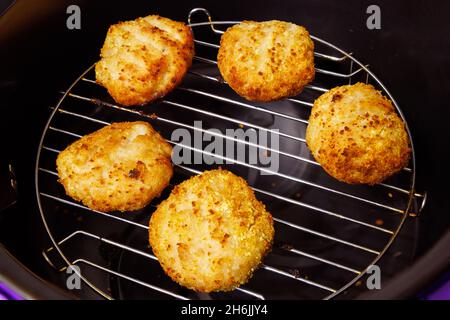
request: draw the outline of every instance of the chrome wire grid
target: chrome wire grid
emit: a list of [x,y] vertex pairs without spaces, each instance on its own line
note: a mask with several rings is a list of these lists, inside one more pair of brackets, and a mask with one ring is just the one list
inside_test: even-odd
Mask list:
[[[56,270],[63,271],[72,264],[81,267],[80,276],[87,285],[104,298],[145,298],[208,299],[239,299],[296,298],[318,299],[335,297],[361,278],[370,266],[380,259],[395,239],[408,215],[417,215],[425,204],[426,195],[415,192],[415,159],[414,148],[409,166],[387,182],[372,187],[345,185],[326,175],[307,150],[304,138],[309,112],[315,98],[334,86],[362,81],[371,83],[391,99],[404,121],[404,116],[392,96],[372,72],[350,54],[323,40],[312,36],[315,43],[316,79],[299,96],[268,104],[251,103],[240,98],[226,85],[218,72],[214,58],[217,54],[218,42],[223,31],[216,28],[239,23],[235,21],[213,21],[207,10],[198,7],[189,13],[188,22],[195,32],[196,54],[193,65],[182,85],[162,100],[139,108],[124,108],[114,103],[104,90],[94,82],[93,66],[87,69],[70,87],[53,110],[43,133],[37,156],[35,178],[37,198],[42,218],[53,245],[42,252],[45,258]],[[57,154],[73,141],[112,122],[148,120],[171,144],[227,161],[223,167],[245,177],[272,214],[275,222],[275,246],[248,284],[228,293],[199,294],[176,285],[162,271],[148,244],[148,221],[160,198],[138,213],[105,213],[92,210],[68,198],[57,181],[55,162]],[[278,172],[244,161],[229,158],[170,140],[170,132],[177,128],[214,135],[248,147],[253,143],[194,126],[192,122],[199,119],[211,127],[235,128],[242,127],[279,134],[280,150],[256,146],[269,152],[277,152],[280,157],[280,168]],[[178,165],[170,187],[192,175],[198,174],[212,166],[198,165]],[[207,22],[192,23],[191,19],[197,12],[207,17]],[[122,290],[111,290],[111,281]],[[131,293],[124,294],[126,285],[132,287]],[[58,257],[62,264],[61,268],[54,262]],[[170,191],[166,189],[161,198],[167,197]],[[260,172],[271,174],[261,177]]]

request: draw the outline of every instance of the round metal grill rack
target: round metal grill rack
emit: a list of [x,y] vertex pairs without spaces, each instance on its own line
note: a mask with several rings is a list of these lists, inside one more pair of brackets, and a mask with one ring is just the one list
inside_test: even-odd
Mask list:
[[[95,83],[92,65],[70,86],[52,112],[43,132],[37,156],[35,178],[37,199],[43,222],[53,245],[42,252],[48,263],[61,272],[74,265],[81,267],[73,269],[89,287],[104,298],[249,299],[297,298],[304,299],[330,299],[341,293],[360,279],[371,265],[376,264],[396,238],[408,215],[417,215],[425,203],[426,194],[415,193],[415,154],[410,132],[406,124],[413,151],[409,167],[382,184],[370,187],[345,185],[327,176],[310,154],[305,145],[304,135],[310,110],[315,98],[334,86],[354,83],[359,81],[371,83],[391,99],[405,123],[405,119],[395,100],[378,78],[363,64],[350,54],[327,42],[315,37],[316,79],[299,96],[272,103],[261,104],[251,103],[240,98],[225,84],[216,67],[217,44],[223,31],[217,28],[239,23],[235,21],[213,21],[207,10],[198,7],[189,13],[188,22],[195,34],[196,54],[192,67],[181,85],[161,101],[136,108],[124,108],[114,103],[105,90]],[[145,209],[135,213],[110,213],[96,212],[68,198],[57,181],[55,162],[57,154],[69,144],[82,136],[113,122],[136,120],[149,121],[169,142],[193,153],[210,156],[223,162],[222,166],[246,178],[260,200],[264,202],[274,217],[275,227],[275,246],[248,284],[228,293],[201,294],[180,287],[164,275],[147,242],[148,221],[158,202],[169,194],[169,189]],[[172,140],[171,133],[175,128],[183,128],[194,134],[205,134],[229,140],[235,146],[239,144],[278,154],[280,166],[277,171],[245,161],[224,156]],[[209,130],[205,128],[243,128],[276,134],[280,142],[279,150]],[[177,166],[171,187],[189,176],[214,167],[203,164]],[[209,21],[193,23],[191,18],[198,13],[205,15]],[[193,126],[195,120],[202,120],[203,127]]]

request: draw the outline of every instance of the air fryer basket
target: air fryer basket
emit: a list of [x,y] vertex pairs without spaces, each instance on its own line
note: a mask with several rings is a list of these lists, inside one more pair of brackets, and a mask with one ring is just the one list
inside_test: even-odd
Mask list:
[[[137,108],[124,108],[114,103],[105,90],[95,83],[92,65],[64,93],[51,115],[42,136],[36,162],[35,182],[38,205],[46,229],[54,246],[43,251],[44,258],[56,269],[63,273],[71,264],[80,267],[80,276],[94,291],[105,298],[248,299],[325,299],[335,297],[360,279],[371,265],[376,264],[396,238],[406,219],[419,213],[426,201],[426,195],[415,192],[416,168],[414,146],[407,124],[413,154],[409,166],[386,182],[373,186],[351,186],[336,181],[327,175],[313,159],[306,147],[304,139],[308,116],[314,99],[334,86],[362,82],[370,83],[392,100],[402,119],[406,121],[394,98],[375,75],[352,55],[321,39],[312,36],[315,43],[316,79],[299,96],[274,103],[251,103],[240,98],[221,79],[215,60],[221,31],[237,21],[213,21],[207,9],[197,8],[189,12],[188,22],[194,31],[196,47],[194,64],[180,87],[160,101]],[[178,128],[230,138],[207,129],[245,128],[279,135],[280,150],[259,146],[263,151],[279,153],[280,168],[277,173],[265,167],[211,153],[188,145],[180,145],[193,152],[201,153],[232,163],[220,165],[246,179],[273,215],[275,223],[275,246],[248,284],[228,293],[200,294],[178,286],[164,274],[148,244],[148,221],[156,205],[169,194],[170,189],[139,213],[109,213],[95,212],[67,197],[57,179],[55,161],[57,154],[73,141],[112,122],[146,120],[173,145],[181,144],[170,140],[172,130]],[[190,176],[217,166],[197,165],[178,165],[170,187]],[[250,142],[232,138],[232,143],[251,146]],[[194,127],[194,120],[202,120],[203,128]],[[194,18],[207,20],[201,22],[190,21]]]

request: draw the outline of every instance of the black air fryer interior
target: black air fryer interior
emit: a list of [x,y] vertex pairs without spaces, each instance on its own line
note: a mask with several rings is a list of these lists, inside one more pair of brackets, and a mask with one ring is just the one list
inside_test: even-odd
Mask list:
[[[9,173],[8,164],[12,164],[17,182],[18,202],[14,204],[14,192],[9,186],[1,203],[13,204],[0,213],[0,241],[12,254],[32,271],[46,280],[64,287],[65,275],[54,271],[41,256],[41,250],[51,246],[37,211],[34,184],[34,162],[40,136],[51,110],[72,81],[96,60],[108,26],[112,23],[154,13],[186,22],[187,13],[194,7],[206,7],[216,20],[260,20],[277,19],[297,22],[306,26],[312,34],[329,41],[350,52],[363,62],[370,64],[370,69],[382,80],[402,108],[412,132],[416,150],[417,164],[418,192],[427,191],[429,196],[426,206],[419,218],[408,218],[398,238],[380,263],[383,273],[383,284],[395,278],[404,270],[414,267],[413,263],[432,248],[448,229],[450,219],[446,213],[443,183],[446,150],[440,145],[449,137],[444,123],[450,114],[446,106],[446,88],[449,83],[448,56],[449,34],[448,26],[443,25],[446,11],[443,4],[432,6],[417,2],[400,3],[382,2],[382,30],[370,31],[365,26],[367,2],[351,1],[344,4],[330,1],[286,1],[284,5],[274,1],[256,3],[196,1],[173,4],[166,1],[134,1],[115,5],[104,1],[19,1],[0,19],[0,92],[3,124],[1,128],[4,139],[1,158],[1,176],[8,186]],[[106,245],[90,245],[92,239],[73,242],[84,255],[94,254],[108,261],[118,270],[130,273],[129,266],[139,266],[132,271],[151,277],[161,273],[160,269],[152,267],[126,252],[112,249]],[[89,277],[99,282],[117,298],[134,298],[146,295],[142,288],[93,270]],[[396,297],[413,296],[444,269],[447,252],[442,252],[441,260],[434,258],[428,262],[435,272],[430,273],[422,268],[405,288],[396,292]],[[88,224],[94,226],[99,217],[73,212],[51,221],[54,230],[61,230],[60,239],[78,224]],[[112,224],[101,227],[111,240],[127,238],[128,244],[145,246],[141,237],[134,237],[126,227],[116,227]],[[78,2],[82,11],[82,29],[70,31],[65,28],[66,6]],[[297,239],[315,252],[332,251],[327,244],[301,237]],[[235,109],[241,118],[267,123],[273,121],[270,117],[254,118],[254,114]],[[358,284],[338,298],[353,298],[364,292],[364,285]],[[290,166],[296,173],[312,179],[323,173],[316,171],[305,172],[302,167]],[[274,298],[293,298],[281,285],[274,289]],[[287,183],[283,187],[283,193],[309,192]],[[320,219],[307,222],[334,231],[339,225],[321,224]],[[88,289],[74,293],[81,297],[97,298],[93,292]],[[63,264],[53,252],[48,255],[58,268]],[[280,249],[274,248],[280,260],[291,258]],[[15,280],[20,288],[24,278],[20,276]],[[62,146],[67,142],[62,139],[54,141]],[[241,172],[243,176],[253,177],[251,172]],[[89,132],[91,128],[86,126],[79,129]],[[272,202],[273,210],[277,210],[278,203]],[[306,272],[316,266],[306,265]],[[329,277],[331,270],[323,270]],[[177,100],[177,91],[171,97]],[[352,260],[351,256],[340,259]],[[283,247],[281,241],[276,246]],[[376,294],[383,295],[383,290]]]

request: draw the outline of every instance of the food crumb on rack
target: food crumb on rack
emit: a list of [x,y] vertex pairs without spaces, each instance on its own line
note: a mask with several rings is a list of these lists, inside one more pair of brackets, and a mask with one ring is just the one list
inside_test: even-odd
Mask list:
[[378,226],[380,226],[384,224],[384,221],[381,219],[376,219],[375,224]]
[[299,278],[300,277],[300,273],[299,269],[295,268],[297,269],[290,269],[288,270],[290,274],[294,276],[295,278]]
[[293,245],[286,243],[282,243],[280,246],[280,248],[285,250],[289,250],[289,251],[293,249]]

